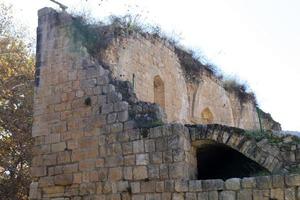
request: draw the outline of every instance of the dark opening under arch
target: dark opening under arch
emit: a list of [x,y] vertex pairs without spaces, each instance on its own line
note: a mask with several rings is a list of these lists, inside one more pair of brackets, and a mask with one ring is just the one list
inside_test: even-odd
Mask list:
[[252,176],[264,174],[269,174],[268,170],[258,164],[241,153],[223,144],[213,143],[208,144],[202,144],[197,150],[197,157],[198,179],[202,180],[209,179],[221,179],[225,180],[229,178],[235,178],[233,177],[239,178]]

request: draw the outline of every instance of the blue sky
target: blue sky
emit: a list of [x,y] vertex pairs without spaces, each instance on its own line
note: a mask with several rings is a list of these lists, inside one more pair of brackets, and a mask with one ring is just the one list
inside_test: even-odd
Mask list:
[[[225,74],[238,77],[247,82],[256,94],[260,107],[267,112],[271,113],[274,119],[280,122],[284,130],[300,130],[300,122],[299,118],[300,110],[300,54],[300,27],[299,23],[300,17],[300,0],[294,0],[186,0],[182,1],[178,0],[102,0],[58,0],[66,5],[73,11],[91,11],[91,15],[100,18],[112,14],[125,14],[129,12],[141,14],[143,20],[153,24],[158,24],[166,31],[170,33],[174,32],[180,35],[182,39],[182,43],[188,47],[201,50],[211,62],[215,63]],[[48,0],[1,0],[15,5],[17,19],[22,23],[27,24],[33,35],[37,22],[36,12],[40,8],[47,6],[58,7]]]

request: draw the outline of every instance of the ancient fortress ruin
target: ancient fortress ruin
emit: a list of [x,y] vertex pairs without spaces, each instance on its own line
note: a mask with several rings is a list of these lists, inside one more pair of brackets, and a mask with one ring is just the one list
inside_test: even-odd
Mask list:
[[85,26],[78,19],[64,12],[60,13],[50,8],[44,8],[39,11],[39,23],[37,33],[37,57],[34,104],[34,121],[32,133],[35,143],[31,170],[33,178],[30,188],[30,199],[35,200],[128,200],[167,200],[171,199],[212,200],[276,200],[300,200],[300,175],[292,174],[300,165],[300,141],[298,137],[269,134],[258,134],[248,130],[259,130],[261,123],[264,130],[280,130],[280,125],[267,114],[258,115],[253,95],[228,88],[208,67],[194,60],[189,54],[166,41],[153,35],[134,32],[113,26]]

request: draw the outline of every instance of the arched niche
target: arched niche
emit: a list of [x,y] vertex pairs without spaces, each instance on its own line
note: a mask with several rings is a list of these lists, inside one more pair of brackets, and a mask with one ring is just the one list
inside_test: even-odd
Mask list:
[[158,104],[163,108],[165,109],[165,88],[164,83],[160,76],[158,75],[154,77],[154,102]]
[[202,110],[201,115],[201,117],[202,123],[206,124],[210,124],[213,123],[214,118],[213,114],[209,108],[207,106],[206,108]]

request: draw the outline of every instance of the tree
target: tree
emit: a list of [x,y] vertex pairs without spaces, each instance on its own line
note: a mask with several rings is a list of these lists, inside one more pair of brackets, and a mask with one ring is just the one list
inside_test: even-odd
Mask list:
[[32,144],[31,135],[32,119],[34,67],[34,59],[30,52],[29,48],[23,40],[21,32],[16,29],[13,21],[12,8],[0,2],[0,195],[1,199],[14,200],[28,199],[28,195],[30,180],[29,168],[31,159],[31,148]]

